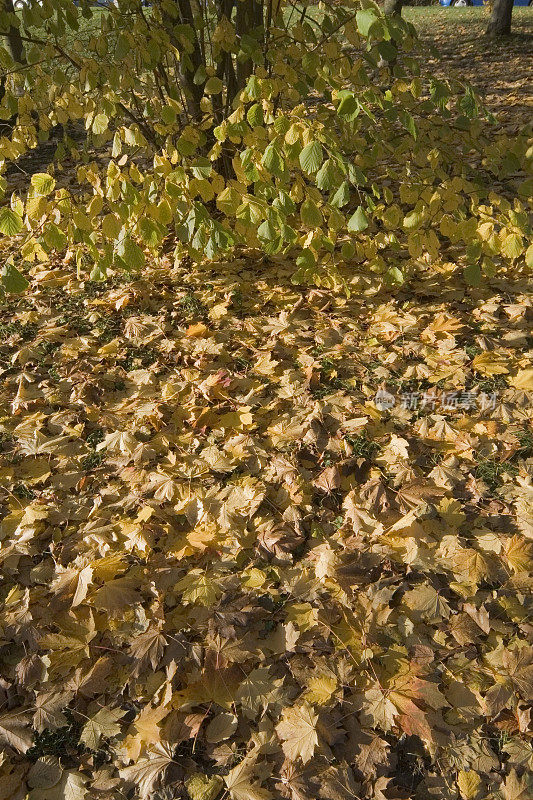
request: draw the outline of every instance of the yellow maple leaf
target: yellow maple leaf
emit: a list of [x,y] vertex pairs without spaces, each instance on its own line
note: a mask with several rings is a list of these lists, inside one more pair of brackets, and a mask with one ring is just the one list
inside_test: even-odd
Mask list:
[[323,674],[310,677],[307,683],[308,688],[304,695],[306,701],[312,704],[325,705],[331,698],[337,687],[337,679],[334,675]]
[[533,367],[532,368],[519,370],[517,374],[510,379],[510,383],[514,388],[519,389],[526,391],[533,391]]
[[126,737],[122,745],[128,757],[133,760],[137,761],[143,749],[160,743],[161,739],[161,732],[159,724],[170,712],[171,708],[158,706],[154,707],[147,705],[142,710],[130,727],[131,732]]
[[480,374],[488,376],[509,373],[508,367],[509,359],[505,354],[494,351],[487,351],[475,356],[472,362],[472,367]]
[[312,758],[318,742],[318,737],[316,729],[318,718],[312,707],[307,702],[299,706],[284,708],[282,715],[282,719],[275,728],[282,742],[282,747],[286,757],[293,762],[299,759],[305,764]]

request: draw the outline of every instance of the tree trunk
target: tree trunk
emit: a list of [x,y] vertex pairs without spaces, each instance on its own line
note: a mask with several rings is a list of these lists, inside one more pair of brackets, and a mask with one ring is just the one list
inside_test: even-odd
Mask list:
[[[25,62],[24,55],[24,48],[19,29],[12,24],[4,36],[4,45],[15,63],[21,64]],[[14,9],[13,0],[0,0],[0,12],[8,14],[14,14]]]
[[[383,8],[385,16],[401,16],[403,7],[403,0],[385,0]],[[379,68],[387,67],[392,70],[397,61],[395,56],[393,60],[389,61],[383,57],[381,57],[378,63]]]
[[509,35],[511,31],[511,23],[514,0],[493,0],[493,4],[491,16],[488,26],[485,33],[489,36],[495,37]]
[[389,16],[401,16],[403,5],[403,0],[385,0],[384,5],[384,13]]
[[[238,37],[252,33],[263,25],[263,4],[257,0],[241,0],[237,2],[235,24]],[[236,68],[237,86],[239,90],[243,89],[248,79],[253,71],[253,65],[252,60],[249,59],[242,61],[237,60]]]
[[[15,64],[26,64],[25,60],[24,45],[21,37],[19,28],[10,24],[6,33],[1,37],[4,46],[7,50]],[[13,0],[0,0],[0,13],[9,14],[14,14],[14,9]],[[5,74],[0,77],[0,104],[6,93],[6,88],[7,78]],[[4,122],[11,126],[16,122],[16,115]]]
[[200,102],[203,95],[203,89],[201,85],[195,84],[193,79],[199,67],[204,65],[201,43],[195,25],[194,16],[190,0],[177,0],[176,4],[179,11],[179,18],[181,23],[190,27],[194,33],[194,46],[191,53],[184,53],[181,44],[173,32],[174,22],[165,10],[163,2],[161,5],[162,9],[162,15],[171,39],[177,47],[181,55],[178,72],[178,78],[184,97],[186,110],[192,121],[198,121],[201,116]]

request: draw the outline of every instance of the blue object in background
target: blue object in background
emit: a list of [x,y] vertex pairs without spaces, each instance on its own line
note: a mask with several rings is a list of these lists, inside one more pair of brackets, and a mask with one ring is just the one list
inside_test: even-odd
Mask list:
[[[450,6],[458,7],[479,6],[483,6],[484,4],[483,0],[439,0],[441,6],[449,7]],[[514,0],[514,6],[529,6],[533,5],[533,0]]]

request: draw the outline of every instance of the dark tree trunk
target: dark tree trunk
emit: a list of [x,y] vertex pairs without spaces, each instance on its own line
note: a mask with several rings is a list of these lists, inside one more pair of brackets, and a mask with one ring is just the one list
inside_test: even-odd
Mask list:
[[[11,24],[3,38],[5,46],[12,58],[14,62],[20,64],[24,63],[24,48],[19,29]],[[14,13],[14,9],[13,0],[0,0],[0,11],[10,14]]]
[[[25,60],[24,45],[20,33],[19,28],[10,24],[6,33],[0,38],[15,64],[24,64]],[[14,9],[13,0],[0,0],[0,12],[8,14],[14,14]],[[0,103],[5,95],[7,78],[5,74],[0,77]],[[13,125],[16,120],[16,115],[9,120],[6,120],[8,125]]]
[[[236,17],[235,21],[236,31],[239,37],[246,34],[252,33],[263,25],[263,5],[257,0],[239,0],[236,5]],[[236,77],[238,89],[243,89],[253,70],[253,65],[252,60],[248,59],[243,61],[237,60],[236,69]]]
[[175,22],[167,12],[162,3],[162,17],[173,42],[181,53],[181,58],[178,71],[178,77],[184,97],[186,109],[192,121],[200,120],[201,115],[200,102],[203,95],[203,89],[201,85],[195,84],[193,79],[199,67],[203,65],[202,49],[195,23],[193,11],[190,0],[177,0],[176,4],[179,12],[179,20],[182,24],[190,26],[194,33],[194,47],[192,52],[185,54],[180,42],[175,36],[173,30]]
[[392,15],[400,16],[402,12],[403,4],[403,0],[385,0],[384,5],[384,13],[389,16],[394,16]]
[[514,0],[494,0],[492,10],[491,17],[486,31],[486,35],[494,37],[500,36],[509,35],[511,31],[511,23]]
[[[230,106],[237,92],[236,77],[233,59],[231,53],[221,50],[217,58],[217,64],[216,75],[226,87],[226,106],[224,109],[224,100],[222,92],[212,97],[214,118],[218,125],[227,113]],[[234,6],[234,0],[220,0],[218,7],[218,20],[220,21],[224,19],[231,20]],[[238,5],[244,5],[242,2]]]

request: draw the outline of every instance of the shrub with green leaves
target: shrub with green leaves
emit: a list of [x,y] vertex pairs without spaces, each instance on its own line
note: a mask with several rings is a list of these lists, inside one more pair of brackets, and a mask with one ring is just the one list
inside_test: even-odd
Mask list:
[[[297,5],[276,0],[158,0],[148,9],[137,0],[121,0],[103,10],[65,0],[45,0],[25,5],[21,14],[0,12],[0,26],[7,43],[0,56],[2,138],[0,232],[17,243],[2,279],[7,291],[21,291],[27,267],[72,247],[80,272],[89,265],[91,279],[103,279],[110,270],[139,271],[149,256],[171,247],[176,258],[218,259],[240,244],[289,258],[295,265],[295,281],[349,286],[353,264],[368,270],[397,285],[418,267],[430,268],[444,261],[460,261],[471,284],[506,267],[533,263],[527,208],[533,182],[516,179],[530,157],[526,137],[496,138],[470,87],[421,77],[419,48],[414,27],[400,18],[386,18],[372,0]],[[61,163],[68,155],[77,162],[76,181],[66,185],[53,162],[41,166],[24,192],[12,193],[9,165],[47,139],[57,124],[66,131],[54,157]],[[72,134],[80,124],[88,132],[85,144]]]

